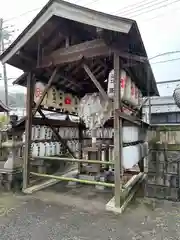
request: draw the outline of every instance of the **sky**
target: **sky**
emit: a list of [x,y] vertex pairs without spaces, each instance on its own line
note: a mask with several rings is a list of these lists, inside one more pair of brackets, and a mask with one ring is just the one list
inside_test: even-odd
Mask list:
[[[144,44],[149,58],[153,58],[150,62],[157,82],[171,80],[180,79],[180,53],[178,53],[180,50],[180,23],[179,19],[180,9],[180,0],[128,0],[124,1],[116,0],[107,1],[103,0],[67,0],[70,2],[100,11],[124,17],[132,18],[137,21]],[[21,0],[0,0],[0,17],[3,17],[4,21],[3,27],[12,32],[12,39],[13,41],[30,22],[40,10],[48,1],[46,0],[33,0],[29,1]],[[13,86],[12,83],[22,72],[12,67],[7,66],[8,77],[12,79],[8,81],[9,92],[25,92],[25,89],[18,86]],[[161,84],[159,88],[160,95],[172,95],[175,85],[168,84]],[[177,51],[177,53],[167,55],[155,58],[152,57],[167,52],[173,52]],[[0,87],[3,87],[3,81],[0,81]],[[175,61],[171,59],[179,59]],[[170,62],[163,62],[168,60]],[[2,71],[1,67],[0,71]]]

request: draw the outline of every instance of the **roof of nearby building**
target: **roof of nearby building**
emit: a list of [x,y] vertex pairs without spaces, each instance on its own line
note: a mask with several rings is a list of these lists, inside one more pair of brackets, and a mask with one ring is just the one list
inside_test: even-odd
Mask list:
[[0,112],[9,112],[10,110],[9,106],[8,108],[0,99]]

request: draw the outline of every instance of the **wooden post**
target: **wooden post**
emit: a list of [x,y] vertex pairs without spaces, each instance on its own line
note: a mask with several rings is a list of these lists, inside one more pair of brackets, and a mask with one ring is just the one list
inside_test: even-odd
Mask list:
[[150,71],[150,67],[148,63],[147,68],[147,80],[148,84],[147,89],[148,95],[149,109],[149,117],[148,115],[149,119],[149,125],[151,125],[151,97],[150,96],[151,86]]
[[114,150],[115,176],[115,207],[120,207],[120,198],[122,186],[122,171],[122,124],[122,120],[117,113],[116,109],[121,110],[121,94],[120,75],[120,60],[119,56],[115,51],[114,56]]
[[[83,154],[82,150],[83,146],[83,132],[82,125],[82,121],[81,119],[78,125],[78,129],[79,139],[79,156],[77,157],[82,158],[83,158]],[[82,163],[79,163],[78,166],[78,173],[80,174],[82,171]]]
[[30,72],[27,77],[27,94],[26,109],[26,113],[27,117],[26,117],[25,136],[25,146],[24,153],[23,172],[23,189],[25,189],[27,188],[29,184],[29,179],[30,165],[29,158],[31,145],[31,141],[32,123],[32,117],[33,113],[32,112],[34,96],[34,88],[35,80],[36,79],[32,78],[32,73]]

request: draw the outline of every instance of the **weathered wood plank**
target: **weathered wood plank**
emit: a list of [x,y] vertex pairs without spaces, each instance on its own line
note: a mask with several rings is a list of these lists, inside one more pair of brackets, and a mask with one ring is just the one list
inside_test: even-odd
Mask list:
[[28,187],[29,183],[29,179],[30,163],[29,159],[30,155],[31,140],[32,124],[32,120],[33,116],[32,113],[32,109],[34,94],[34,90],[35,80],[32,76],[32,73],[29,73],[27,77],[27,105],[26,109],[27,113],[26,123],[25,132],[25,146],[24,153],[23,172],[23,189],[25,189]]
[[44,57],[42,60],[41,68],[48,67],[52,65],[54,65],[54,66],[66,63],[70,63],[73,62],[78,61],[84,58],[91,58],[97,56],[104,56],[109,55],[111,54],[111,50],[109,48],[102,39],[94,39],[96,40],[88,41],[84,42],[79,44],[70,46],[65,48],[61,48],[53,52],[48,56]]
[[120,79],[120,59],[118,54],[116,53],[114,53],[114,69],[115,73],[114,80],[114,87],[115,91],[114,102],[114,148],[115,174],[115,207],[121,208],[120,207],[121,203],[120,198],[122,186],[121,177],[122,179],[122,162],[121,164],[122,158],[121,159],[122,150],[122,138],[120,133],[122,126],[122,120],[117,113],[116,109],[120,109],[121,107],[121,87],[119,79]]

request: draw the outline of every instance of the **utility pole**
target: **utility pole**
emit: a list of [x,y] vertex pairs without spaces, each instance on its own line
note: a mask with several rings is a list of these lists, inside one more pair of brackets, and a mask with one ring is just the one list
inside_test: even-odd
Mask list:
[[[7,107],[8,105],[8,85],[7,81],[8,83],[7,75],[6,64],[2,64],[3,70],[4,85],[5,91],[5,103]],[[4,43],[3,28],[3,20],[4,19],[0,18],[0,52],[3,53],[5,49],[4,48]]]

